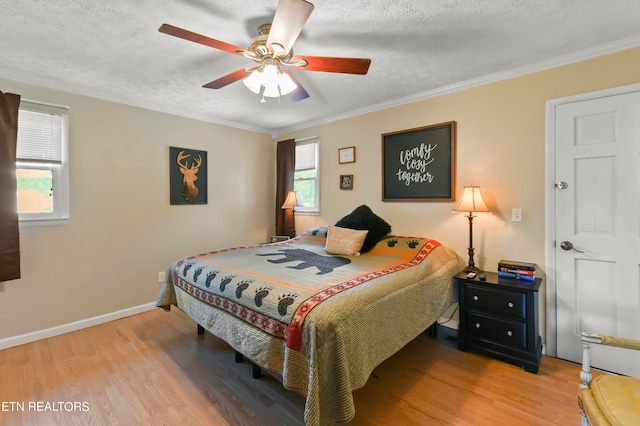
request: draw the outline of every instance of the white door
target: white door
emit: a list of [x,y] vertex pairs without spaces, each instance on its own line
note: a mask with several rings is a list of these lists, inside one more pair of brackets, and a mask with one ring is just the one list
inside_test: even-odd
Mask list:
[[[555,242],[557,325],[557,354],[559,358],[582,362],[581,330],[635,339],[640,339],[640,133],[640,91],[617,95],[558,105],[556,109],[556,169],[555,211],[556,227]],[[640,376],[640,352],[592,345],[592,365],[597,368],[629,375]]]

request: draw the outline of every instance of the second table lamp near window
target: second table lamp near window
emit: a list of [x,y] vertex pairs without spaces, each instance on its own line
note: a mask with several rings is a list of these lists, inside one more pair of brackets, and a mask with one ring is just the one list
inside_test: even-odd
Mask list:
[[292,238],[296,236],[295,231],[295,222],[294,213],[295,207],[304,207],[298,200],[296,191],[290,191],[287,196],[281,208],[286,210],[286,214],[285,221],[286,228],[289,233],[288,235]]

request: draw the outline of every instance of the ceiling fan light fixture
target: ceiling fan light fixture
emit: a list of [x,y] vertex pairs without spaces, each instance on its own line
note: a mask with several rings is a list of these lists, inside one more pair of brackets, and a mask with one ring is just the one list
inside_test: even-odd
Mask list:
[[287,95],[294,91],[297,87],[297,85],[296,85],[288,74],[281,72],[280,71],[279,78],[279,83],[280,91],[282,95]]
[[280,93],[277,85],[266,85],[263,94],[264,97],[279,97]]
[[271,63],[266,63],[262,69],[263,77],[263,82],[264,86],[277,84],[278,80],[278,75],[280,71],[276,65]]
[[262,85],[262,80],[263,82],[262,74],[259,69],[252,72],[248,77],[243,80],[244,85],[250,90],[255,93],[259,95]]
[[264,86],[263,97],[278,97],[289,94],[295,90],[297,86],[288,74],[281,72],[278,61],[269,61],[264,64],[254,71],[246,78],[243,81],[246,87],[256,94],[260,94],[262,88]]

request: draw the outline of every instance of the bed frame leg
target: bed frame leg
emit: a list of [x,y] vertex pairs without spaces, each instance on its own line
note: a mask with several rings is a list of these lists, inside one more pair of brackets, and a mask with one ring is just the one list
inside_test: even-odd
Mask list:
[[[261,367],[252,362],[251,363],[251,372],[252,378],[257,379],[261,377]],[[241,363],[244,361],[244,357],[239,351],[235,351],[235,363]],[[203,335],[205,331],[204,327],[197,323],[197,335]]]
[[261,370],[260,366],[257,365],[252,362],[251,365],[251,372],[252,378],[257,379],[261,377]]
[[[261,367],[256,364],[250,361],[251,373],[252,378],[257,379],[261,377]],[[237,363],[241,363],[244,361],[245,357],[240,352],[236,350],[235,353],[235,362]]]
[[435,322],[427,329],[428,336],[432,338],[437,338],[437,332],[438,324],[439,323]]

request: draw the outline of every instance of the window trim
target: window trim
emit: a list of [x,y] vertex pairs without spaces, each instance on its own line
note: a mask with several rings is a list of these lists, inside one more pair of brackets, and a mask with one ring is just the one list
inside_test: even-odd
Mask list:
[[69,134],[68,122],[69,116],[65,113],[54,113],[50,111],[32,108],[20,107],[21,109],[38,112],[46,114],[54,114],[60,116],[62,121],[61,142],[61,163],[41,162],[16,159],[16,168],[32,169],[51,170],[52,174],[53,191],[52,191],[54,210],[50,213],[18,213],[19,227],[51,226],[68,224],[70,214],[70,195],[68,154]]

